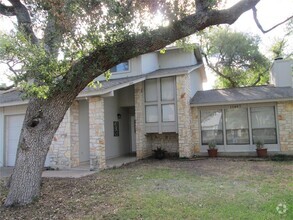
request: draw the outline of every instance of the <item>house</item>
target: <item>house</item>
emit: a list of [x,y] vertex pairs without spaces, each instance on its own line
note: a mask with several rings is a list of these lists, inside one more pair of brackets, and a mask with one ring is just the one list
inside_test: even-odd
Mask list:
[[[170,153],[184,157],[191,157],[195,155],[206,155],[208,142],[216,140],[220,155],[255,155],[255,143],[259,140],[264,141],[269,153],[293,153],[293,94],[292,61],[278,60],[274,62],[271,71],[271,85],[230,89],[202,91],[202,82],[206,81],[204,66],[198,48],[194,51],[186,51],[181,48],[169,47],[164,54],[157,51],[139,56],[122,63],[111,69],[112,75],[110,80],[106,81],[101,75],[98,79],[104,85],[100,88],[87,88],[80,93],[66,114],[53,139],[46,161],[47,166],[63,168],[77,167],[83,164],[88,165],[90,169],[106,169],[109,159],[131,154],[138,159],[142,159],[151,155],[154,148],[161,147]],[[0,95],[0,166],[14,166],[18,138],[27,105],[27,102],[20,99],[20,92],[16,90],[10,90]]]
[[[53,139],[46,161],[46,166],[65,168],[76,167],[82,164],[89,164],[90,169],[105,169],[109,159],[125,155],[134,155],[138,160],[152,155],[152,149],[162,146],[171,154],[179,154],[183,157],[192,155],[193,151],[190,147],[191,140],[190,119],[190,99],[198,90],[202,90],[202,82],[206,80],[206,77],[199,50],[186,52],[183,48],[169,47],[164,54],[158,51],[142,55],[122,63],[111,69],[112,75],[108,82],[101,76],[97,78],[102,84],[102,88],[87,88],[80,93],[66,114]],[[0,166],[14,166],[18,139],[28,102],[21,100],[19,90],[10,90],[0,95]]]

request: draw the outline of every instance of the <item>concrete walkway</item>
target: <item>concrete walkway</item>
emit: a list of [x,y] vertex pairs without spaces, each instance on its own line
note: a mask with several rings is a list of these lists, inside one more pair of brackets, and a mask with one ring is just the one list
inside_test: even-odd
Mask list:
[[[90,175],[95,173],[98,171],[93,171],[74,169],[68,169],[66,170],[53,170],[43,171],[42,176],[45,177],[66,178],[78,178]],[[3,178],[8,177],[12,174],[13,170],[13,167],[0,167],[0,178]]]
[[[90,167],[88,162],[77,167],[69,169],[53,170],[47,170],[43,171],[42,176],[45,177],[68,178],[78,178],[90,175],[95,173],[99,171],[90,171]],[[136,157],[132,156],[123,156],[115,158],[109,159],[106,162],[106,167],[107,169],[117,167],[119,167],[126,164],[134,162],[137,160]],[[13,167],[0,167],[0,178],[3,178],[8,177],[12,174],[13,170]]]

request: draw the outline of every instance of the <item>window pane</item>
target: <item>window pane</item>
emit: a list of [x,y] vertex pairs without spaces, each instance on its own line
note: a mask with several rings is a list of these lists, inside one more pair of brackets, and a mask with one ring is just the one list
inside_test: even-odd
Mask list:
[[128,71],[129,69],[129,62],[127,61],[125,62],[123,62],[119,64],[114,67],[113,67],[109,70],[112,72],[121,72]]
[[169,77],[167,78],[162,78],[161,81],[161,100],[163,101],[167,101],[174,100],[174,79],[173,77]]
[[156,106],[146,106],[146,121],[147,123],[152,122],[158,122],[158,107]]
[[165,104],[167,105],[162,105],[162,121],[164,122],[168,122],[175,121],[175,105],[173,104]]
[[226,127],[227,144],[249,144],[249,139],[248,118],[248,112],[246,108],[240,108],[236,109],[228,109],[225,111]]
[[261,141],[266,144],[276,144],[277,142],[276,128],[275,117],[274,107],[270,106],[271,107],[265,107],[251,108],[251,119],[252,129],[253,143],[256,143],[257,141]]
[[258,108],[251,108],[251,116],[252,128],[274,128],[276,127],[275,122],[275,116],[274,107],[260,107]]
[[156,79],[152,79],[150,80],[146,80],[145,83],[145,101],[148,102],[155,101],[159,100],[157,98],[157,81]]
[[216,144],[223,144],[223,128],[222,115],[222,111],[220,110],[202,110],[201,113],[201,128],[202,140],[202,144],[207,144],[212,141],[216,141]]

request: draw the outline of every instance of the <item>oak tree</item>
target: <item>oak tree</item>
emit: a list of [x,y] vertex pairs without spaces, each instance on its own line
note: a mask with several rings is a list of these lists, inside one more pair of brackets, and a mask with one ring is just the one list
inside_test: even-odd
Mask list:
[[[66,112],[76,97],[89,83],[112,67],[124,61],[139,55],[160,49],[177,40],[214,25],[234,23],[241,14],[255,7],[260,0],[241,0],[230,8],[220,9],[220,0],[106,0],[0,0],[0,14],[16,20],[16,31],[10,35],[2,36],[4,49],[1,49],[1,59],[6,60],[13,72],[15,85],[22,89],[29,99],[28,106],[20,136],[15,167],[11,178],[9,191],[4,206],[31,204],[32,200],[39,196],[42,170],[53,137]],[[150,24],[158,14],[163,18],[162,25],[156,26]]]

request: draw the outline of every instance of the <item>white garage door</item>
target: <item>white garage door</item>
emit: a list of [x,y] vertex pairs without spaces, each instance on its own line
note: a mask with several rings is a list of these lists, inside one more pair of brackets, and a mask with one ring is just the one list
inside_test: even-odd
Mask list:
[[10,116],[6,116],[6,129],[5,127],[6,135],[5,145],[6,147],[6,166],[14,166],[15,164],[16,155],[18,143],[19,138],[23,122],[24,118],[24,115],[14,115]]
[[[5,127],[6,136],[5,140],[6,152],[6,166],[14,166],[15,164],[17,149],[20,134],[22,126],[24,119],[24,115],[12,115],[10,116],[6,116]],[[45,162],[45,166],[49,166],[49,158],[48,155]]]

